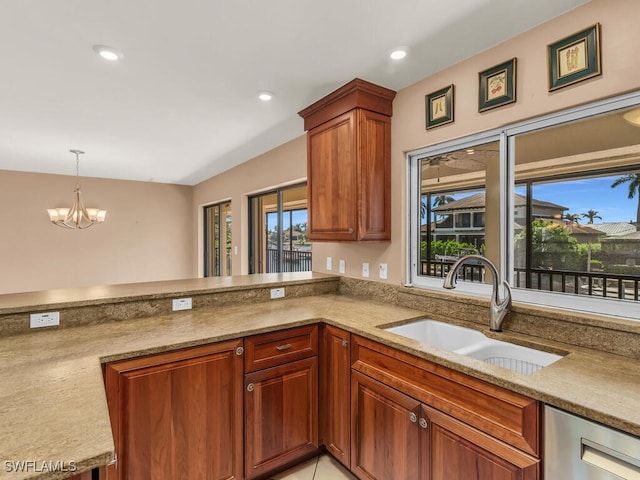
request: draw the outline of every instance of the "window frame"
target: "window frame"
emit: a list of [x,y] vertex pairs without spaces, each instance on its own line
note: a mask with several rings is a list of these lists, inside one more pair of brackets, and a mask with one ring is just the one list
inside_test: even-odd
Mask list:
[[[442,278],[421,276],[419,271],[420,211],[420,161],[425,158],[494,141],[499,142],[500,228],[500,257],[498,266],[500,273],[500,282],[513,278],[514,270],[513,260],[514,238],[513,226],[514,212],[511,204],[515,190],[515,141],[517,136],[552,127],[627,108],[640,106],[640,90],[512,124],[500,129],[494,129],[411,151],[406,153],[407,183],[406,276],[405,286],[442,290]],[[575,295],[518,288],[513,288],[512,293],[515,302],[539,306],[556,307],[572,311],[592,313],[640,321],[640,309],[637,301],[581,296],[577,303]],[[490,295],[490,285],[459,281],[455,292],[474,295]],[[616,303],[616,313],[611,312],[612,301]]]

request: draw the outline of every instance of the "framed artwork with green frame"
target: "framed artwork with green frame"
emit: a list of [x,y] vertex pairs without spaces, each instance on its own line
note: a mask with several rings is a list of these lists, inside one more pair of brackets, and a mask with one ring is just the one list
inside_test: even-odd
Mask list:
[[426,129],[434,128],[454,121],[454,85],[452,84],[425,96],[426,122]]
[[512,103],[516,101],[516,57],[479,73],[479,102],[478,111],[481,112]]
[[596,24],[562,39],[547,46],[548,76],[548,90],[553,91],[601,74],[600,23]]

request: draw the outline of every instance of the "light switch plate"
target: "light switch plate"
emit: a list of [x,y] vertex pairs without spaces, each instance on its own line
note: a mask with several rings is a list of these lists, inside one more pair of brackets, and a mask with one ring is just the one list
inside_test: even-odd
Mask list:
[[362,277],[364,278],[368,278],[369,276],[369,263],[365,262],[363,262],[362,265]]
[[172,302],[172,310],[175,311],[187,310],[192,309],[192,298],[183,298],[179,299],[173,299]]
[[327,258],[326,256],[326,269],[327,271],[331,271],[332,269],[332,257],[328,256]]
[[346,270],[346,264],[345,260],[341,259],[339,261],[339,273],[340,273],[344,274]]
[[387,279],[387,265],[386,263],[382,263],[380,264],[379,265],[379,278],[382,279]]

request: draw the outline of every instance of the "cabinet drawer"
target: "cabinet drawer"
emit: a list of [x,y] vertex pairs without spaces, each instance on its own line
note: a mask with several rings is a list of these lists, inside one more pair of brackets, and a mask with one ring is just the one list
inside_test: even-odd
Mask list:
[[540,404],[535,400],[527,397],[395,349],[361,337],[352,336],[352,367],[357,370],[401,391],[433,407],[523,451],[536,456],[540,454],[540,437],[539,433],[540,413]]
[[318,355],[318,330],[317,325],[311,325],[249,337],[245,338],[245,372],[251,372]]

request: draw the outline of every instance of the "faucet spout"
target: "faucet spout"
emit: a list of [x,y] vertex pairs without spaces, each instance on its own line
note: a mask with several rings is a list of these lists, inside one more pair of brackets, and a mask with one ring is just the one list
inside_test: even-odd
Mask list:
[[455,287],[457,274],[462,265],[470,261],[478,262],[483,264],[491,271],[492,277],[492,291],[490,307],[490,330],[498,332],[502,331],[502,325],[507,314],[511,308],[511,289],[509,285],[506,281],[503,282],[504,298],[500,299],[499,293],[498,276],[498,272],[496,267],[488,258],[478,255],[466,255],[457,260],[452,266],[447,275],[443,284],[443,288],[448,289],[454,289]]

